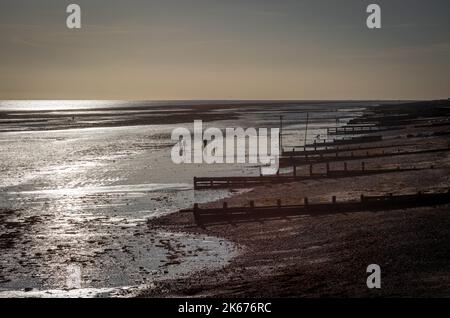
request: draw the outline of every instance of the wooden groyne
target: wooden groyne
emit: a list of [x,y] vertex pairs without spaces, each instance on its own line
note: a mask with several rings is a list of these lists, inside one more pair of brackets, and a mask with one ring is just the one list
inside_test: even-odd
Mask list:
[[367,196],[361,195],[359,201],[353,201],[339,202],[336,196],[332,196],[330,203],[317,203],[313,204],[309,202],[308,198],[304,198],[304,203],[300,205],[282,205],[281,200],[277,200],[277,204],[273,206],[256,206],[253,200],[249,202],[249,206],[231,207],[225,202],[222,208],[201,208],[195,203],[193,209],[184,210],[181,212],[193,213],[196,223],[200,225],[227,223],[227,222],[248,221],[276,218],[291,216],[359,212],[364,211],[380,211],[429,206],[445,205],[450,203],[450,189],[445,193],[425,193],[419,192],[415,194],[405,195],[395,195],[391,194],[380,196]]
[[383,149],[390,149],[395,148],[399,149],[401,147],[405,147],[415,145],[411,143],[404,143],[406,144],[391,145],[369,146],[326,146],[322,147],[318,146],[314,148],[313,146],[311,150],[298,150],[298,148],[294,147],[289,150],[283,150],[281,157],[306,157],[311,156],[311,157],[329,154],[333,154],[335,156],[336,151],[341,153],[354,151]]
[[321,141],[316,140],[313,144],[309,144],[302,146],[294,146],[290,147],[290,149],[294,148],[296,150],[300,150],[304,151],[322,149],[325,147],[334,147],[348,145],[363,143],[379,142],[383,140],[383,136],[376,135],[374,136],[364,136],[348,138],[336,139],[330,139],[332,140],[325,139]]
[[380,152],[375,153],[367,151],[363,154],[355,154],[354,151],[349,151],[321,153],[313,155],[306,155],[286,156],[280,157],[280,166],[282,167],[291,166],[295,164],[315,163],[328,162],[348,161],[355,160],[371,159],[378,158],[398,156],[409,155],[417,155],[424,154],[450,151],[450,146],[443,148],[422,150],[412,151],[401,151],[398,147],[396,151],[386,152],[383,150]]
[[[326,172],[322,173],[314,173],[314,166],[311,164],[309,168],[309,175],[297,175],[297,170],[295,164],[293,167],[293,175],[281,175],[279,174],[270,176],[224,177],[194,177],[193,181],[195,190],[210,189],[225,189],[248,188],[264,185],[297,182],[309,180],[317,180],[327,178],[343,178],[381,174],[396,172],[401,172],[422,170],[425,168],[417,168],[401,169],[400,167],[388,169],[366,169],[366,165],[365,162],[361,162],[361,170],[348,170],[347,163],[344,163],[344,170],[331,170],[328,162],[326,165]],[[431,166],[432,170],[435,167]]]
[[351,134],[353,135],[362,134],[392,130],[392,128],[385,128],[373,125],[347,125],[347,126],[327,128],[327,134],[330,135],[340,135]]

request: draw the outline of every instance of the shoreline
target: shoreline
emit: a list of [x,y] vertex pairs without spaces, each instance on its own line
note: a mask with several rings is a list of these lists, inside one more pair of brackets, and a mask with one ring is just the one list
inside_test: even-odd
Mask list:
[[[297,106],[301,107],[304,112],[327,112],[331,111],[320,107],[326,103],[329,107],[333,102],[322,101],[310,102],[300,102],[296,103],[291,101],[278,103],[269,101],[262,102],[222,103],[217,103],[194,105],[174,105],[167,108],[160,106],[138,106],[94,108],[61,110],[29,110],[12,110],[2,109],[0,104],[0,132],[35,131],[47,131],[69,129],[122,127],[146,125],[170,125],[190,123],[193,118],[201,118],[204,123],[230,120],[239,121],[243,114],[258,114],[261,108],[282,114],[284,110]],[[352,108],[369,107],[359,105],[357,101],[351,101],[345,108]],[[370,100],[363,103],[372,103]],[[1,127],[6,125],[6,128]]]

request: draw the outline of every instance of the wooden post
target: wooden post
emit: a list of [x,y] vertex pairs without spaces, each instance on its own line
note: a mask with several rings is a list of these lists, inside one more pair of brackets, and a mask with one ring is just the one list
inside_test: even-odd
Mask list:
[[336,204],[336,196],[333,196],[332,199],[332,203],[335,204]]
[[304,200],[304,205],[307,206],[308,206],[309,201],[308,203],[308,197],[305,197]]
[[250,202],[250,208],[254,208],[255,207],[254,202],[252,199]]
[[313,164],[310,164],[309,171],[310,172],[310,176],[314,175],[313,174]]
[[281,201],[279,198],[277,201],[277,207],[280,208],[281,208]]
[[282,141],[283,143],[283,118],[284,117],[280,116],[280,124],[279,141],[279,153],[282,154],[283,148]]
[[296,171],[296,165],[297,164],[293,163],[293,176],[296,177],[297,176]]
[[364,196],[362,193],[360,197],[361,203],[365,202],[364,201]]
[[194,219],[196,223],[199,223],[199,217],[198,212],[199,208],[198,207],[198,203],[194,203],[193,213],[194,215]]

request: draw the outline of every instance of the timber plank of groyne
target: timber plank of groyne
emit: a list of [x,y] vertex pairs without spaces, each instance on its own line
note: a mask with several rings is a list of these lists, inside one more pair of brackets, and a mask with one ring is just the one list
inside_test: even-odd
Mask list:
[[[364,136],[360,137],[356,137],[348,139],[333,139],[333,141],[327,142],[317,142],[303,146],[292,146],[288,148],[293,149],[295,151],[301,152],[312,151],[319,151],[321,148],[322,150],[326,147],[330,147],[332,150],[334,146],[335,147],[348,145],[359,144],[384,141],[383,140],[382,136]],[[300,151],[295,149],[303,149]]]
[[328,143],[330,145],[337,145],[361,143],[371,142],[382,141],[384,138],[380,135],[373,135],[369,136],[361,136],[349,138],[338,139],[334,139],[332,142]]
[[387,128],[385,127],[381,128],[377,126],[371,125],[373,126],[365,125],[360,126],[356,125],[348,125],[350,126],[337,127],[327,128],[327,134],[330,135],[341,135],[352,134],[350,135],[364,134],[377,132],[381,132],[393,130],[397,129],[395,128]]
[[340,145],[332,146],[324,146],[319,143],[315,146],[317,147],[311,146],[313,150],[295,150],[299,147],[292,147],[291,150],[283,151],[281,157],[289,157],[293,156],[296,157],[317,156],[329,154],[334,154],[337,152],[347,152],[365,150],[386,149],[404,147],[410,146],[414,146],[416,144],[409,143],[394,145],[367,146],[360,146],[356,147],[348,146],[338,146]]
[[361,162],[362,166],[362,170],[331,170],[327,166],[327,172],[318,174],[310,173],[310,175],[285,175],[263,176],[255,176],[239,177],[235,176],[229,177],[194,177],[194,190],[211,189],[225,189],[246,188],[263,185],[295,182],[299,182],[309,180],[316,180],[326,178],[342,178],[371,175],[397,172],[401,172],[422,170],[425,168],[416,168],[402,169],[398,168],[388,169],[381,169],[369,170],[365,169],[365,164]]
[[[450,146],[445,148],[431,149],[424,150],[410,151],[403,151],[403,152],[398,149],[397,152],[392,152],[388,153],[384,152],[380,153],[367,153],[363,155],[355,155],[352,153],[349,155],[341,155],[337,152],[333,155],[324,156],[323,154],[312,156],[289,156],[280,157],[280,166],[284,167],[298,163],[302,164],[307,163],[312,163],[331,162],[346,161],[377,158],[398,156],[411,155],[415,155],[431,153],[444,152],[450,151]],[[349,151],[341,151],[344,153]]]
[[200,225],[212,224],[235,221],[249,221],[261,219],[279,218],[288,216],[311,215],[368,211],[389,210],[450,204],[450,189],[445,193],[425,193],[419,192],[415,194],[403,195],[366,196],[361,195],[359,201],[354,201],[338,202],[336,196],[332,197],[331,203],[321,203],[313,204],[309,203],[308,198],[304,199],[305,204],[299,205],[281,205],[281,200],[277,200],[277,205],[273,206],[256,206],[252,200],[250,206],[242,207],[229,207],[225,202],[223,208],[199,208],[198,204],[194,204],[194,209],[182,210],[181,212],[194,214],[195,221]]

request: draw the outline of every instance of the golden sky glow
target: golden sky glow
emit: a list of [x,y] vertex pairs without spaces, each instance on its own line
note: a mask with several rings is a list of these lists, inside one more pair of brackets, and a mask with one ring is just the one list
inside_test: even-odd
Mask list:
[[365,25],[367,1],[356,0],[338,1],[267,1],[261,0],[197,1],[118,1],[74,1],[82,7],[82,30],[68,30],[65,24],[65,7],[71,2],[52,0],[33,1],[17,0],[2,0],[0,6],[0,99],[142,99],[151,100],[174,99],[425,99],[450,97],[450,1],[378,1],[382,8],[383,29],[379,30],[368,30]]

